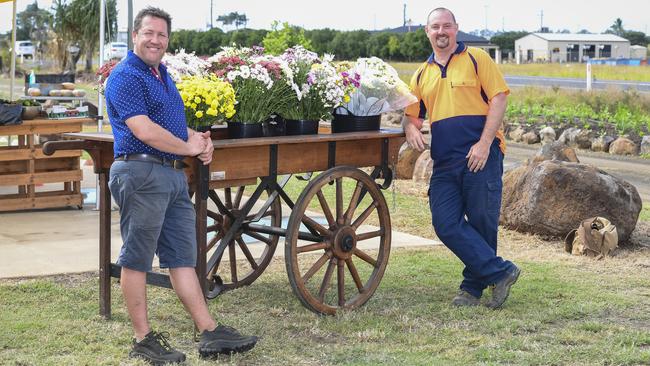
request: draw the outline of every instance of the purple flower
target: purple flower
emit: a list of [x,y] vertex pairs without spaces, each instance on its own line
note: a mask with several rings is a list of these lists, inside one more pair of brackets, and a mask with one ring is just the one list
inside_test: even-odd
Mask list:
[[313,85],[315,82],[314,78],[312,73],[310,73],[312,72],[308,73],[307,78],[307,82],[309,85]]

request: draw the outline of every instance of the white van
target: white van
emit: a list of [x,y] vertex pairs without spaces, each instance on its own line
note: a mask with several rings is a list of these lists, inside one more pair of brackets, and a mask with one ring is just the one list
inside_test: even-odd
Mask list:
[[112,42],[105,45],[104,50],[104,60],[118,59],[122,59],[127,56],[128,46],[125,42]]
[[25,58],[33,58],[35,53],[35,48],[32,42],[30,41],[15,41],[16,56],[21,56]]

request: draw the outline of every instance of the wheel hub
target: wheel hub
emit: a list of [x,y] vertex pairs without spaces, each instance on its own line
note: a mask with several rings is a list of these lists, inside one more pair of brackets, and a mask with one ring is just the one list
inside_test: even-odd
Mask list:
[[357,240],[354,228],[348,226],[344,226],[334,233],[334,241],[333,252],[336,257],[340,259],[346,259],[351,257],[353,252],[356,247]]

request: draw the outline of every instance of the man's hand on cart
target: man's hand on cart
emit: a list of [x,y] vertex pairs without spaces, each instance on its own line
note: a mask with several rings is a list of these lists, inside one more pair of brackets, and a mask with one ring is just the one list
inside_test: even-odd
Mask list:
[[213,150],[214,150],[214,146],[210,137],[210,131],[207,131],[199,134],[206,140],[205,143],[205,147],[203,151],[198,155],[198,158],[202,161],[204,165],[208,165],[212,160]]

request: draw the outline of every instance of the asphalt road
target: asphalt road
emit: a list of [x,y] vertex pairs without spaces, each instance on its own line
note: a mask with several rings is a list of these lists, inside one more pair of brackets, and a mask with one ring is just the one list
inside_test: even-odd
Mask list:
[[[546,77],[534,76],[505,76],[506,81],[510,87],[536,86],[549,87],[559,87],[563,89],[586,89],[586,79]],[[605,89],[612,88],[625,90],[634,89],[641,92],[650,92],[650,82],[628,81],[606,80],[595,80],[592,84],[592,89]]]
[[[599,153],[580,150],[576,151],[579,161],[582,163],[593,165],[601,169],[614,176],[624,180],[635,186],[644,202],[650,202],[650,160],[644,159],[637,157],[624,157],[613,155],[606,153]],[[540,145],[528,145],[508,142],[506,155],[504,161],[504,168],[506,171],[514,168],[520,165],[535,154],[540,149]]]

